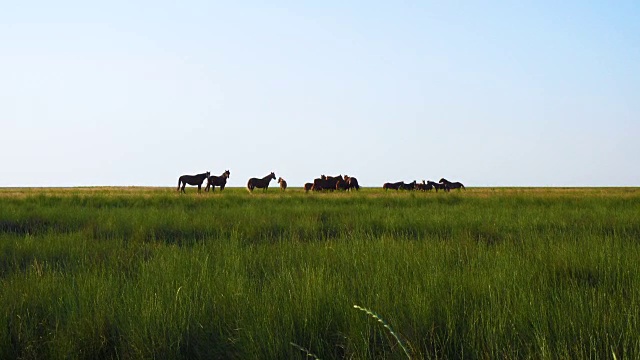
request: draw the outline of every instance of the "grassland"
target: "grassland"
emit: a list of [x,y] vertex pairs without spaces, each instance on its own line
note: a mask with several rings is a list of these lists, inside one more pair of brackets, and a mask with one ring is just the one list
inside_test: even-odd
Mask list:
[[[640,188],[593,189],[525,188],[475,189],[447,194],[363,190],[358,193],[306,194],[299,189],[250,194],[243,189],[197,195],[192,187],[185,196],[165,188],[75,188],[71,189],[0,189],[0,358],[113,358],[304,359],[307,351],[320,358],[406,358],[401,342],[413,358],[457,358],[480,359],[511,358],[639,358],[640,350]],[[353,306],[358,305],[377,313],[399,337],[400,343],[378,320]]]

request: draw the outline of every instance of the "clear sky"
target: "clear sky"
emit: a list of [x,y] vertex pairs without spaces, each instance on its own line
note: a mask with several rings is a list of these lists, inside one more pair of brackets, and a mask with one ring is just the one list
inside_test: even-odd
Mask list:
[[640,1],[627,1],[270,1],[27,1],[0,2],[0,186],[176,186],[178,175],[211,171],[212,175],[231,170],[230,186],[244,186],[249,177],[261,177],[273,171],[294,187],[321,175],[350,174],[366,186],[381,186],[383,182],[446,178],[472,186],[640,186]]

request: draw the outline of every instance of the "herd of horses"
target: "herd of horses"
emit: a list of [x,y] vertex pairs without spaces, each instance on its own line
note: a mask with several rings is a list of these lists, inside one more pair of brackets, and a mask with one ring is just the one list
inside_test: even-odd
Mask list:
[[342,190],[349,191],[353,189],[359,190],[360,188],[358,181],[355,177],[351,177],[347,175],[330,176],[322,175],[320,176],[322,177],[314,179],[312,183],[305,183],[304,188],[305,192],[312,191],[318,191],[327,190],[331,191],[336,190]]
[[402,181],[393,183],[386,183],[383,185],[383,189],[388,190],[390,189],[395,190],[413,190],[430,191],[435,189],[435,191],[442,190],[448,192],[452,189],[466,189],[462,183],[458,182],[451,182],[444,178],[441,178],[439,182],[437,183],[433,181],[427,181],[423,180],[422,183],[417,183],[414,179],[414,181],[410,183],[406,183]]
[[[305,192],[312,191],[327,191],[342,190],[347,191],[360,189],[358,181],[355,177],[351,177],[347,175],[330,176],[323,175],[313,180],[313,182],[305,183],[304,188]],[[219,176],[211,176],[210,172],[194,175],[183,175],[179,177],[177,191],[185,192],[186,185],[197,186],[199,193],[205,180],[208,181],[204,191],[215,191],[216,186],[223,191],[230,176],[230,171],[226,170]],[[389,190],[414,190],[429,191],[435,189],[435,191],[442,190],[447,192],[453,189],[465,189],[464,185],[459,182],[451,182],[443,178],[437,183],[432,181],[428,181],[405,183],[404,181],[392,183],[385,183],[382,189]],[[256,188],[267,191],[271,180],[276,180],[276,176],[274,172],[271,173],[261,178],[249,178],[246,188],[251,192]],[[277,181],[282,191],[286,191],[287,183],[281,176]]]

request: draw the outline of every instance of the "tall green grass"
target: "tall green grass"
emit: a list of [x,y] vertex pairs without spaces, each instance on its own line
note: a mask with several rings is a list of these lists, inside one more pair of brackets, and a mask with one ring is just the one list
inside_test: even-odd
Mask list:
[[[389,192],[367,189],[358,193],[306,194],[300,190],[250,194],[243,189],[225,189],[224,193],[178,195],[174,189],[132,188],[89,188],[85,189],[0,189],[0,358],[307,358],[301,348],[320,358],[417,358],[612,358],[637,358],[640,354],[640,273],[636,270],[640,259],[640,189],[475,189],[447,194]],[[396,334],[397,339],[382,325],[353,308],[355,304],[375,311]]]

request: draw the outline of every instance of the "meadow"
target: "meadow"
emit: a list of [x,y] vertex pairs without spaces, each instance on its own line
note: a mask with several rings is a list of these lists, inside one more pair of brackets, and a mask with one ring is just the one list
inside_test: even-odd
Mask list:
[[143,359],[294,359],[298,358],[349,359],[497,359],[628,359],[640,357],[640,188],[475,188],[447,193],[400,192],[366,188],[356,193],[305,193],[300,189],[248,193],[245,189],[233,188],[197,195],[192,187],[182,196],[172,188],[134,188],[0,189],[0,359]]

